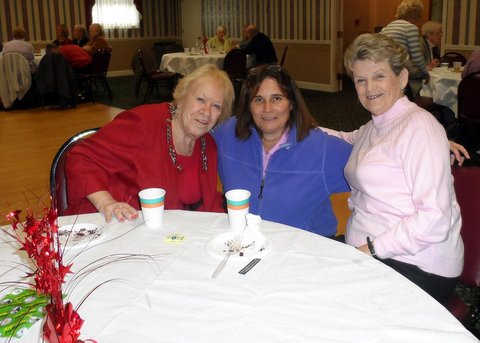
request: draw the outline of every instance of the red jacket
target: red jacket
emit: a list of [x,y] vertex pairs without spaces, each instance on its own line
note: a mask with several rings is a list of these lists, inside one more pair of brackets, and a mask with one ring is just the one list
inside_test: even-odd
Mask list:
[[60,47],[60,52],[73,68],[79,68],[84,67],[92,63],[92,56],[84,49],[77,45],[71,44]]
[[[140,209],[138,193],[143,188],[158,187],[166,189],[165,204],[165,209],[185,209],[178,196],[178,189],[183,186],[179,181],[180,173],[171,161],[166,140],[166,119],[170,117],[168,103],[157,104],[144,105],[121,113],[112,121],[106,125],[98,132],[74,148],[67,156],[66,168],[68,184],[68,214],[73,214],[97,212],[86,196],[94,192],[102,190],[108,190],[116,200],[128,203],[136,209]],[[205,134],[206,144],[207,170],[200,169],[200,186],[203,203],[197,210],[204,211],[223,212],[221,194],[216,191],[217,183],[217,148],[215,142],[210,134]],[[201,145],[198,139],[194,148],[193,156],[200,156]]]

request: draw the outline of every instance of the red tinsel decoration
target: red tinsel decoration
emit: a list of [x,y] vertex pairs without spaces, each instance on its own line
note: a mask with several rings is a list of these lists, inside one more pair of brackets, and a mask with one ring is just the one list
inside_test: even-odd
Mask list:
[[36,270],[27,276],[34,276],[36,292],[49,296],[51,302],[46,306],[47,318],[43,328],[44,338],[51,343],[83,343],[79,338],[83,321],[70,303],[63,304],[62,285],[65,281],[65,276],[71,272],[71,264],[65,267],[62,263],[62,252],[58,237],[57,210],[45,208],[43,218],[35,220],[32,212],[27,209],[26,221],[23,225],[19,218],[20,210],[13,211],[6,217],[10,222],[15,233],[15,237],[21,246],[21,250],[25,250],[30,258],[36,266]]

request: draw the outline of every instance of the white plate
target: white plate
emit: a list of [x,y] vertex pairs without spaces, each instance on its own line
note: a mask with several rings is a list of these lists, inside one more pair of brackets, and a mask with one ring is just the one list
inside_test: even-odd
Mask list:
[[[206,243],[205,248],[206,252],[210,255],[216,258],[223,258],[228,251],[229,247],[231,244],[236,233],[236,232],[231,231],[229,232],[221,233]],[[247,260],[252,258],[261,257],[268,253],[272,247],[272,242],[267,236],[265,242],[261,246],[255,245],[245,246],[241,249],[239,253],[235,253],[231,255],[230,259],[241,260]]]
[[58,229],[60,243],[62,247],[72,248],[76,248],[83,247],[87,245],[91,246],[96,244],[105,238],[105,233],[101,226],[95,224],[87,223],[74,223],[76,224],[64,225],[60,226]]

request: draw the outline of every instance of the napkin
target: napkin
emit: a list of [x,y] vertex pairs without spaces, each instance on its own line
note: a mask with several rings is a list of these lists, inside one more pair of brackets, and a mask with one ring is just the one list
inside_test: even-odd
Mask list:
[[247,225],[243,233],[242,242],[242,248],[249,248],[253,250],[260,250],[265,247],[266,241],[266,237],[260,231],[260,225],[262,220],[260,216],[252,214],[247,214],[246,217]]

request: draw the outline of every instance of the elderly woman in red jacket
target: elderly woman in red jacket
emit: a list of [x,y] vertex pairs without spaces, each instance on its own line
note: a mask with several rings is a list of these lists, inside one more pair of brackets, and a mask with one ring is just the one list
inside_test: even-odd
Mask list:
[[221,196],[217,191],[217,147],[209,132],[213,126],[230,116],[234,95],[232,83],[226,74],[213,65],[204,65],[180,80],[173,95],[174,101],[170,103],[144,105],[121,113],[98,132],[74,148],[67,156],[67,169],[69,213],[73,214],[97,211],[104,214],[107,222],[114,216],[120,221],[135,219],[140,207],[137,193],[143,188],[158,187],[166,189],[165,209],[184,209],[206,211],[223,211]]

